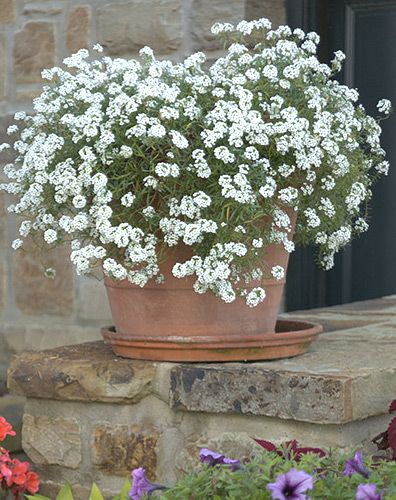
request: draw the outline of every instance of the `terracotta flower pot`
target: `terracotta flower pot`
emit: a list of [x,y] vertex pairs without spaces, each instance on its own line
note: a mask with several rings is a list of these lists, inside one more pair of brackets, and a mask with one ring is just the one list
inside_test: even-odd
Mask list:
[[[225,303],[212,293],[198,294],[192,288],[195,278],[177,279],[172,274],[172,269],[175,262],[182,262],[191,257],[191,248],[184,246],[178,246],[170,253],[168,259],[160,266],[165,278],[164,284],[149,283],[143,288],[132,284],[126,280],[121,281],[105,278],[105,283],[112,313],[115,329],[107,328],[101,330],[106,342],[112,344],[114,352],[124,357],[170,361],[213,361],[247,359],[268,359],[292,356],[306,351],[310,343],[320,330],[319,326],[286,322],[278,325],[278,329],[284,332],[296,331],[296,335],[275,333],[276,326],[285,280],[267,279],[248,284],[247,289],[262,286],[266,292],[266,299],[255,308],[248,307],[243,298],[237,298],[233,303]],[[270,245],[266,257],[270,270],[273,265],[281,265],[286,271],[289,255],[281,245]]]

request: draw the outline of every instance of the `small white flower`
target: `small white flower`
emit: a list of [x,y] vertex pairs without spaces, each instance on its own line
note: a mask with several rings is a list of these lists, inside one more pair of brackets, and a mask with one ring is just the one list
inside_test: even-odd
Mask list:
[[16,239],[12,241],[11,245],[14,250],[15,250],[19,249],[22,245],[23,244],[23,240],[20,239]]
[[246,304],[250,307],[255,307],[259,304],[265,300],[266,294],[264,289],[260,287],[256,287],[258,288],[253,288],[246,296]]
[[50,279],[54,279],[56,276],[56,270],[50,267],[46,269],[45,269],[44,273],[45,277],[49,278]]
[[392,107],[391,101],[387,99],[382,99],[378,101],[377,108],[378,110],[386,115],[390,114]]
[[47,229],[44,233],[44,240],[45,240],[47,244],[51,244],[55,242],[57,240],[58,236],[56,231],[52,229]]
[[73,204],[75,208],[80,209],[85,207],[87,202],[86,198],[84,196],[80,195],[77,195],[73,197]]
[[276,279],[279,280],[283,279],[285,275],[285,271],[283,267],[279,265],[272,267],[271,272],[272,276]]
[[126,207],[131,207],[133,203],[136,198],[137,197],[130,192],[129,192],[127,193],[121,197],[121,204]]

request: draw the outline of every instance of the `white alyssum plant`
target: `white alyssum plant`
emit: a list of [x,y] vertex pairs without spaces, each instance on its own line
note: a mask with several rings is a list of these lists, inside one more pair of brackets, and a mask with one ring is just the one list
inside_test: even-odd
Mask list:
[[[358,102],[358,92],[338,83],[333,77],[340,68],[345,55],[337,51],[330,67],[319,62],[316,53],[319,35],[283,26],[273,31],[269,20],[213,25],[212,32],[225,39],[229,51],[205,70],[205,55],[197,52],[179,64],[156,60],[151,49],[142,48],[139,61],[100,57],[91,61],[86,49],[64,60],[65,68],[46,69],[42,76],[50,82],[34,101],[34,114],[17,113],[8,134],[20,134],[13,144],[16,160],[4,168],[10,182],[0,187],[16,197],[8,211],[21,215],[20,237],[11,244],[16,250],[30,234],[50,247],[71,242],[71,259],[79,274],[89,273],[97,265],[102,265],[105,275],[142,286],[152,279],[163,281],[159,265],[170,247],[182,244],[191,247],[191,259],[174,264],[174,277],[195,276],[194,290],[199,293],[213,292],[228,303],[243,295],[252,308],[265,299],[265,291],[260,285],[248,292],[245,283],[265,277],[282,280],[286,271],[279,264],[269,269],[265,255],[269,244],[280,243],[290,253],[295,247],[289,237],[292,211],[298,215],[295,242],[317,244],[320,264],[326,269],[332,268],[334,255],[357,234],[366,230],[365,213],[373,182],[389,168],[380,144],[380,121],[369,116]],[[388,115],[392,105],[384,98],[378,104],[378,110]],[[3,143],[1,150],[11,147]]]

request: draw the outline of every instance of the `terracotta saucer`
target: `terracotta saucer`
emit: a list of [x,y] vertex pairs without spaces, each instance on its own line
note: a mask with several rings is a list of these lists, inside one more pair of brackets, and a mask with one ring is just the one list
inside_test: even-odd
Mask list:
[[102,327],[101,332],[106,343],[111,345],[115,354],[125,358],[177,362],[243,361],[248,360],[266,360],[293,357],[307,352],[311,344],[323,329],[321,325],[308,322],[293,320],[278,320],[276,326],[276,332],[257,335],[207,336],[171,337],[120,335],[116,333],[114,327]]

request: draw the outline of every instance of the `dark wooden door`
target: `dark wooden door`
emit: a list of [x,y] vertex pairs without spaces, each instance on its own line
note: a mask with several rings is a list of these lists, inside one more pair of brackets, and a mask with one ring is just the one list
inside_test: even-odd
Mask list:
[[[336,268],[326,273],[316,267],[313,249],[299,249],[291,256],[288,277],[286,304],[288,310],[325,306],[373,298],[396,293],[396,113],[383,124],[382,146],[386,149],[391,166],[389,176],[382,178],[374,188],[374,194],[371,203],[369,231],[336,257]],[[370,114],[377,116],[376,104],[380,98],[388,98],[393,102],[396,110],[396,0],[290,0],[288,7],[289,23],[294,27],[300,26],[307,31],[314,30],[321,35],[320,58],[326,62],[332,59],[334,51],[340,49],[346,53],[346,64],[338,79],[359,90],[362,102]]]

